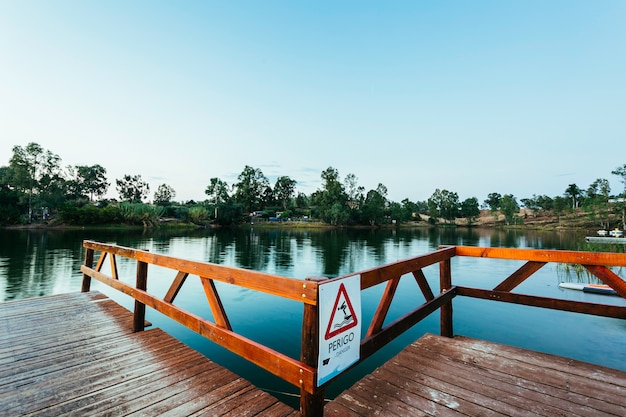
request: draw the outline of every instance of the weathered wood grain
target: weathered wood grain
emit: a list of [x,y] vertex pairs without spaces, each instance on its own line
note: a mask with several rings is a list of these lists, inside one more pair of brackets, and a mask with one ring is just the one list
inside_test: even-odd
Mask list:
[[449,338],[431,335],[425,335],[382,366],[347,390],[325,407],[325,415],[366,415],[395,416],[400,415],[485,416],[626,416],[626,372],[555,356],[504,345],[462,337]]
[[0,303],[0,415],[20,416],[97,415],[198,415],[299,416],[295,410],[228,370],[216,364],[159,329],[133,333],[133,315],[101,294],[91,292],[54,296]]

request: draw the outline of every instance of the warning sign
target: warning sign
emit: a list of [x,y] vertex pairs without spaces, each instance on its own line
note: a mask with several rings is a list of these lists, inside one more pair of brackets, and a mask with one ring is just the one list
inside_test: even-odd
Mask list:
[[319,356],[318,369],[318,386],[324,383],[337,375],[354,363],[358,361],[360,353],[361,325],[361,306],[360,275],[344,279],[321,284],[319,288],[320,324]]
[[331,316],[325,334],[325,341],[349,329],[358,325],[358,319],[351,302],[346,292],[345,285],[341,282],[334,306],[331,311]]

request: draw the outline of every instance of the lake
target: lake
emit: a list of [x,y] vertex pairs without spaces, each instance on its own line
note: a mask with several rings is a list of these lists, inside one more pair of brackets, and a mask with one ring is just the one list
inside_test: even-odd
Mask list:
[[[82,241],[86,239],[125,246],[178,257],[227,265],[295,278],[339,276],[423,254],[437,249],[439,245],[455,245],[578,250],[583,248],[584,234],[573,232],[534,231],[451,228],[381,229],[294,229],[242,228],[231,229],[204,229],[188,231],[60,230],[0,230],[0,301],[80,291],[82,276],[79,269],[84,260]],[[454,333],[578,359],[626,371],[626,321],[457,297],[454,302]],[[238,332],[298,359],[302,314],[302,304],[223,284],[216,283],[233,328]],[[297,389],[148,308],[147,319],[185,343],[297,408]],[[577,274],[573,267],[548,264],[515,290],[520,293],[621,305],[626,305],[621,298],[560,289],[559,281],[595,281],[585,274]],[[439,318],[436,312],[341,378],[327,388],[327,397],[332,398],[426,332],[439,334]],[[521,262],[486,259],[452,258],[453,283],[491,288],[521,266]],[[175,303],[199,314],[206,314],[208,305],[198,279],[185,284]],[[403,278],[391,308],[389,319],[394,319],[415,306],[417,288],[414,280]],[[164,293],[174,277],[171,271],[150,269],[148,290],[156,294]],[[376,287],[363,292],[362,305],[364,323],[372,317],[382,289]],[[92,287],[131,309],[134,302],[109,287],[93,280]],[[424,272],[434,291],[438,292],[439,272],[437,267],[428,267]],[[121,259],[118,265],[120,276],[135,277],[135,264]],[[625,271],[615,271],[623,277]]]

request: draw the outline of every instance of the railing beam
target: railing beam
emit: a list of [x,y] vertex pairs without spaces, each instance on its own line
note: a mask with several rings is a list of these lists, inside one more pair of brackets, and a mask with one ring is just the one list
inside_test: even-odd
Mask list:
[[387,281],[387,284],[375,313],[366,334],[367,337],[379,332],[382,327],[388,312],[395,293],[400,281],[400,277],[394,278]]
[[564,311],[607,317],[626,319],[626,307],[585,302],[558,299],[506,292],[502,292],[466,287],[455,287],[459,296],[464,296],[488,300],[498,301],[529,306]]
[[[440,315],[440,332],[442,336],[449,337],[453,337],[453,317],[452,298],[449,301],[441,306]],[[449,258],[440,262],[440,291],[442,294],[450,290],[452,287],[451,262]]]
[[366,337],[361,341],[360,354],[361,361],[375,353],[403,333],[447,303],[451,302],[452,298],[456,297],[456,287],[452,287],[451,289],[444,293],[438,295],[432,300],[426,302],[410,312],[398,318],[384,327],[377,333],[370,336]]
[[[143,331],[145,327],[145,317],[146,305],[135,298],[134,312],[133,331],[136,332]],[[136,280],[136,288],[143,291],[147,291],[148,264],[141,261],[137,263]]]
[[529,277],[536,272],[545,265],[545,262],[540,262],[530,261],[526,263],[501,283],[493,289],[496,291],[511,291],[523,282]]
[[608,285],[616,291],[622,298],[626,299],[626,282],[623,280],[616,274],[604,266],[588,265],[583,265],[586,269],[597,277],[603,282]]
[[[94,260],[94,249],[86,249],[84,265],[88,268],[92,268]],[[81,292],[90,292],[91,278],[88,274],[83,274]]]
[[[314,369],[317,369],[319,357],[319,310],[318,305],[304,304],[301,345],[301,356],[300,361]],[[318,387],[315,380],[312,394],[306,391],[302,386],[300,389],[300,412],[303,417],[314,417],[323,416],[323,412],[325,391],[324,387]],[[318,284],[328,279],[324,277],[307,277],[306,282],[314,282]]]
[[309,304],[317,304],[316,294],[313,288],[302,289],[302,279],[281,277],[261,272],[203,262],[186,260],[166,255],[151,253],[146,251],[85,240],[82,246],[103,252],[103,256],[107,253],[141,261],[161,267],[166,268],[193,275],[208,277],[214,280],[242,287]]

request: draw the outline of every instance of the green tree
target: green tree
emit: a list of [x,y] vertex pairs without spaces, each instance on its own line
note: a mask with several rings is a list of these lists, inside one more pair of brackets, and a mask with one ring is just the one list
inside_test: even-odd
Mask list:
[[556,196],[552,201],[552,209],[554,213],[557,217],[559,222],[560,222],[563,211],[569,206],[567,198],[560,196]]
[[621,167],[617,168],[611,172],[612,174],[617,176],[620,177],[620,181],[623,183],[624,187],[624,194],[626,197],[626,164],[625,164]]
[[25,200],[28,208],[28,222],[32,221],[34,207],[41,207],[52,202],[58,202],[63,199],[63,194],[65,190],[65,181],[61,175],[61,160],[59,156],[31,141],[26,147],[14,146],[12,150],[13,154],[9,163],[10,185],[15,188]]
[[20,196],[17,190],[14,189],[10,184],[10,171],[9,167],[5,166],[0,168],[0,225],[15,224],[19,222],[20,212]]
[[[622,167],[618,167],[610,173],[619,177],[624,186],[624,190],[621,196],[626,199],[626,163]],[[622,213],[622,230],[626,229],[626,201],[622,200],[621,202],[617,202],[620,204]]]
[[389,215],[393,223],[394,220],[399,223],[403,223],[411,219],[409,212],[406,211],[401,203],[395,202],[389,202],[388,211],[389,211]]
[[106,175],[106,169],[98,164],[90,166],[82,166],[67,167],[71,178],[68,182],[68,187],[72,197],[75,199],[84,198],[89,198],[90,201],[94,201],[94,197],[102,197],[106,192],[110,184],[107,180]]
[[166,184],[161,184],[159,186],[154,194],[154,204],[161,206],[166,206],[170,205],[173,199],[176,195],[175,190],[170,186]]
[[243,211],[241,205],[230,202],[216,204],[214,212],[214,219],[217,224],[224,225],[230,225],[235,224],[241,221],[243,216]]
[[410,201],[407,197],[401,201],[401,202],[403,214],[402,215],[402,221],[409,221],[413,219],[414,213],[416,216],[419,211],[418,204]]
[[362,218],[371,225],[378,225],[382,223],[384,218],[387,201],[387,189],[384,185],[379,183],[375,190],[370,190],[367,194],[361,210]]
[[610,192],[609,180],[599,178],[592,182],[586,191],[586,197],[583,201],[583,208],[588,214],[590,219],[598,224],[603,228],[609,228],[609,208],[608,203]]
[[460,208],[459,198],[457,193],[446,190],[442,190],[436,189],[429,199],[428,202],[429,212],[431,217],[442,218],[453,224],[455,218],[458,216]]
[[268,184],[264,188],[261,193],[260,205],[265,209],[266,208],[270,207],[275,208],[276,204],[277,204],[272,187]]
[[116,179],[116,188],[122,201],[133,203],[141,203],[143,199],[147,197],[149,193],[149,184],[143,181],[140,175],[124,175],[123,179]]
[[501,208],[502,214],[505,216],[505,220],[508,225],[514,223],[515,217],[519,212],[519,205],[515,197],[511,194],[507,194],[502,197],[501,202]]
[[344,189],[352,206],[357,207],[362,203],[365,198],[364,193],[365,190],[364,187],[358,185],[358,178],[354,174],[350,173],[345,177],[344,182]]
[[524,198],[520,199],[520,200],[524,206],[528,209],[532,211],[533,218],[534,216],[535,218],[539,209],[538,201],[538,197],[537,196],[533,194],[534,195],[530,198]]
[[607,179],[598,178],[592,183],[591,183],[586,192],[588,198],[595,199],[600,197],[606,202],[608,200],[611,190],[609,182]]
[[581,194],[581,189],[575,184],[570,184],[566,190],[565,191],[564,196],[568,197],[570,199],[571,203],[571,208],[574,209],[578,207],[579,205],[579,201]]
[[550,197],[546,195],[541,195],[537,197],[537,204],[539,208],[545,211],[548,211],[553,209],[553,199]]
[[206,188],[205,192],[209,197],[209,202],[215,204],[219,204],[227,202],[230,198],[228,190],[228,184],[224,181],[215,177],[210,179],[210,183]]
[[323,182],[323,188],[314,194],[314,200],[321,219],[325,222],[335,225],[339,225],[344,224],[349,219],[348,196],[340,180],[338,171],[332,167],[328,167],[321,175]]
[[287,176],[282,176],[277,179],[273,190],[273,194],[274,198],[281,207],[286,210],[290,204],[293,198],[295,193],[295,189],[297,182]]
[[[355,223],[362,222],[363,215],[362,210],[366,199],[364,187],[358,185],[358,179],[355,174],[349,173],[344,179],[343,184],[345,192],[347,196],[347,200],[349,215],[348,223]],[[369,223],[367,220],[365,223]]]
[[480,210],[478,200],[476,197],[471,197],[466,199],[461,203],[460,210],[461,216],[467,219],[468,225],[472,225],[479,218],[480,214]]
[[501,194],[493,192],[495,193],[489,193],[486,200],[484,200],[484,203],[491,211],[493,213],[500,209],[501,203],[501,198],[502,198]]
[[305,194],[306,193],[299,192],[296,196],[295,201],[296,207],[301,209],[308,208],[310,205],[310,197]]
[[245,212],[250,212],[263,208],[261,207],[263,192],[269,186],[269,182],[260,169],[251,167],[246,165],[243,171],[238,177],[239,182],[235,184],[235,190],[234,199],[236,202],[241,204]]

